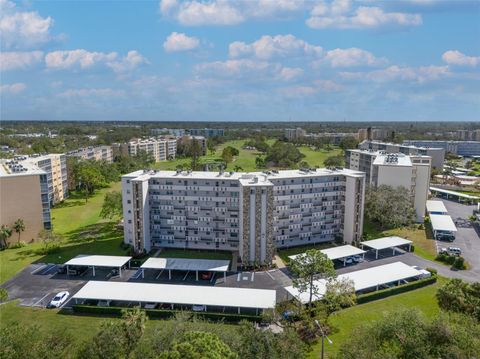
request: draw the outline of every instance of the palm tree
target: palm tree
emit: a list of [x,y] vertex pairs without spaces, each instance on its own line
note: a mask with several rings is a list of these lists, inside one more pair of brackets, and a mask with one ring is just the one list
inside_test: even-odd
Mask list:
[[0,228],[0,239],[2,243],[2,247],[5,248],[7,247],[7,242],[8,238],[10,238],[12,234],[12,230],[5,225],[2,225]]
[[20,218],[16,220],[13,226],[13,228],[18,235],[18,244],[20,241],[21,232],[25,231],[25,224],[23,219]]

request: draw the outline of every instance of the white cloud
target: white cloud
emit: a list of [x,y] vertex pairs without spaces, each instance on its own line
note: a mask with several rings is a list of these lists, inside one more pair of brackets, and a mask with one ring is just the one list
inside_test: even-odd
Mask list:
[[335,0],[329,3],[322,1],[316,4],[310,13],[310,17],[306,20],[306,24],[311,28],[320,29],[328,28],[351,29],[379,28],[385,26],[414,26],[422,24],[422,18],[420,14],[414,14],[398,12],[386,12],[379,7],[371,6],[361,6],[353,9],[352,1],[348,0]]
[[79,98],[98,97],[107,98],[116,97],[114,98],[123,97],[126,95],[124,90],[116,90],[109,88],[92,88],[88,89],[69,89],[65,91],[58,94],[57,96],[63,98]]
[[146,58],[141,55],[138,51],[131,50],[121,59],[118,61],[107,62],[107,66],[116,72],[120,73],[121,72],[125,72],[133,70],[143,64],[147,64],[150,62]]
[[328,51],[322,59],[317,61],[316,64],[327,63],[334,67],[343,67],[366,66],[376,66],[383,65],[388,62],[385,58],[377,58],[371,53],[362,49],[356,48],[340,49],[339,48],[332,50]]
[[200,41],[195,37],[190,37],[182,33],[172,32],[167,38],[163,44],[163,46],[166,52],[172,52],[187,51],[192,50],[198,48]]
[[180,2],[175,0],[162,0],[160,3],[160,11],[163,16],[172,17],[181,24],[187,26],[217,25],[237,25],[249,19],[280,17],[284,17],[294,13],[300,13],[305,7],[305,0],[258,0],[254,1],[234,0],[198,0],[184,1]]
[[45,61],[47,69],[57,70],[74,69],[87,69],[99,66],[106,66],[116,72],[123,72],[132,70],[141,65],[148,63],[148,60],[135,50],[130,51],[122,58],[118,58],[118,54],[115,52],[106,53],[98,52],[92,52],[82,49],[75,49],[77,50],[57,51],[48,53],[45,57]]
[[32,51],[30,52],[0,52],[0,71],[6,71],[20,69],[24,69],[34,65],[42,61],[43,57],[43,51]]
[[346,79],[354,80],[363,79],[371,81],[380,82],[402,81],[411,82],[422,83],[430,81],[442,79],[451,76],[448,66],[421,66],[417,68],[405,66],[405,67],[394,65],[384,69],[366,72],[341,72],[340,76]]
[[299,68],[297,68],[283,67],[280,71],[278,77],[283,80],[288,81],[299,77],[304,74],[303,73],[303,69]]
[[311,45],[304,41],[295,37],[294,35],[289,34],[287,35],[281,35],[273,36],[265,35],[255,42],[248,44],[239,41],[231,43],[229,46],[229,56],[233,58],[248,56],[253,56],[257,58],[266,60],[275,57],[291,57],[308,55],[311,56],[320,56],[322,53],[322,47]]
[[1,85],[0,88],[0,93],[7,94],[17,94],[25,90],[27,86],[23,83],[12,83],[14,84],[9,84]]
[[480,62],[480,57],[478,57],[468,56],[464,54],[457,50],[450,50],[445,52],[442,56],[443,61],[450,65],[469,66],[473,67],[477,66]]
[[14,48],[18,49],[29,48],[40,46],[51,40],[50,30],[53,25],[53,19],[49,17],[44,18],[36,12],[30,12],[20,11],[13,2],[6,0],[0,0],[0,37],[1,41],[6,48]]

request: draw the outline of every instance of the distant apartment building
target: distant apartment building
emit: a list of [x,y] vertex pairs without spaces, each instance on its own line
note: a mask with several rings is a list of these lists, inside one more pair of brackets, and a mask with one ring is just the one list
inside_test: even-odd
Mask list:
[[307,133],[304,137],[308,138],[319,139],[325,139],[329,141],[327,142],[335,145],[339,145],[342,140],[347,137],[355,137],[355,133],[334,133],[323,132],[321,133]]
[[442,169],[444,164],[445,158],[445,149],[440,147],[432,146],[431,147],[419,145],[419,146],[407,144],[404,143],[403,145],[399,144],[385,142],[375,141],[369,141],[367,140],[360,143],[358,147],[363,150],[384,151],[388,153],[402,153],[408,155],[417,155],[430,156],[432,159],[431,163],[433,168]]
[[374,128],[368,127],[370,128],[363,129],[359,129],[357,133],[357,138],[359,141],[370,140],[384,140],[391,139],[393,135],[393,131],[389,129],[381,128]]
[[129,154],[129,147],[128,143],[113,143],[111,146],[112,150],[112,154],[113,158],[120,156],[128,156]]
[[298,139],[302,137],[306,136],[307,132],[304,129],[300,128],[296,128],[292,129],[285,129],[285,138],[290,141]]
[[177,140],[174,138],[148,138],[144,139],[134,139],[128,143],[128,152],[130,156],[136,156],[141,152],[145,152],[149,154],[154,158],[155,162],[165,161],[169,159],[174,159],[176,156],[177,144]]
[[[25,226],[25,231],[21,233],[21,240],[28,242],[35,240],[42,229],[52,229],[50,210],[49,182],[47,172],[32,163],[21,158],[20,160],[0,160],[0,225],[6,225],[11,229],[17,219],[23,219]],[[16,241],[15,234],[9,240],[11,243]]]
[[92,146],[78,149],[67,153],[67,157],[75,157],[82,160],[86,160],[105,161],[109,163],[113,163],[113,154],[111,146],[102,145],[104,146],[98,146],[94,147]]
[[478,156],[480,155],[480,141],[458,141],[436,140],[407,140],[402,143],[405,145],[409,145],[426,147],[430,147],[441,148],[448,152],[452,153],[456,155],[467,157]]
[[480,141],[480,129],[476,129],[478,130],[457,130],[454,134],[455,138],[462,141]]
[[151,129],[151,133],[155,135],[160,135],[167,134],[171,136],[177,137],[181,137],[185,135],[186,134],[186,130],[184,129],[179,129],[161,128]]
[[309,169],[258,173],[167,171],[136,171],[122,177],[122,189],[124,220],[124,241],[139,251],[149,251],[153,248],[167,247],[230,251],[236,253],[244,265],[261,264],[270,264],[276,248],[316,243],[340,239],[348,243],[359,240],[362,234],[365,181],[364,173],[348,170]]
[[197,141],[198,142],[200,146],[202,151],[202,155],[206,155],[207,153],[207,139],[203,136],[192,136],[187,135],[177,139],[177,143],[185,145],[193,141]]
[[189,129],[189,134],[193,136],[203,136],[207,138],[212,137],[223,137],[224,135],[224,129],[204,128],[195,128],[193,129]]
[[346,167],[350,169],[365,172],[366,180],[367,184],[373,186],[387,185],[395,188],[399,187],[403,187],[410,191],[411,199],[417,215],[417,221],[422,222],[424,218],[426,202],[428,195],[430,181],[431,167],[431,157],[420,155],[406,155],[402,153],[388,153],[383,151],[363,150],[354,149],[346,151]]

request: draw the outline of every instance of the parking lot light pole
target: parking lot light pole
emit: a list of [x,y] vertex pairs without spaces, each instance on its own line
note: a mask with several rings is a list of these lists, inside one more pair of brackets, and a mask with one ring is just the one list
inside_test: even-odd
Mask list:
[[325,334],[321,326],[318,321],[319,320],[315,320],[316,325],[317,325],[321,332],[322,338],[321,356],[321,359],[324,359],[324,341],[326,337],[329,344],[333,344],[333,343]]

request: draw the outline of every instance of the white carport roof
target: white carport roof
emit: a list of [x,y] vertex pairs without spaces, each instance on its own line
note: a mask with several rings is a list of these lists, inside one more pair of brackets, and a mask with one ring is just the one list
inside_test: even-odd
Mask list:
[[434,200],[427,200],[426,204],[427,212],[430,213],[432,212],[444,214],[448,213],[448,212],[443,202],[442,201]]
[[412,243],[412,241],[404,239],[400,237],[396,236],[392,236],[388,237],[385,237],[373,240],[365,241],[359,243],[361,244],[376,250],[380,250],[395,247]]
[[78,255],[78,256],[70,260],[65,263],[67,265],[89,266],[106,267],[121,267],[127,263],[133,257],[123,256],[118,256],[96,255]]
[[[420,276],[422,272],[402,262],[396,262],[388,264],[374,267],[339,275],[336,279],[349,279],[353,281],[355,291],[363,290],[376,287],[376,286]],[[309,299],[309,291],[300,293],[297,289],[291,286],[285,288],[288,292],[303,303],[307,303]],[[314,296],[314,300],[320,300],[325,293],[326,289],[326,279],[321,279],[314,282],[319,289],[318,295]]]
[[444,231],[457,232],[457,229],[453,221],[449,215],[435,215],[433,214],[429,216],[432,224],[432,227],[434,231]]
[[166,303],[173,304],[219,306],[242,308],[257,308],[261,309],[274,308],[276,303],[276,290],[240,288],[181,285],[160,284],[127,282],[118,282],[90,281],[76,293],[73,298],[83,299],[102,300],[124,301],[131,302],[143,302]]
[[146,269],[160,269],[190,271],[201,271],[224,272],[228,271],[228,269],[230,262],[229,260],[215,260],[199,259],[177,258],[150,258],[144,262],[141,268]]
[[459,197],[470,199],[480,199],[480,197],[466,194],[459,192],[443,189],[431,186],[429,190],[441,193],[453,195]]
[[[351,256],[358,255],[365,253],[366,251],[351,245],[343,245],[345,246],[341,246],[329,248],[321,250],[320,251],[325,254],[326,254],[328,258],[332,260],[344,258]],[[287,257],[291,259],[293,259],[292,260],[299,256],[303,255],[303,253],[298,254]]]

